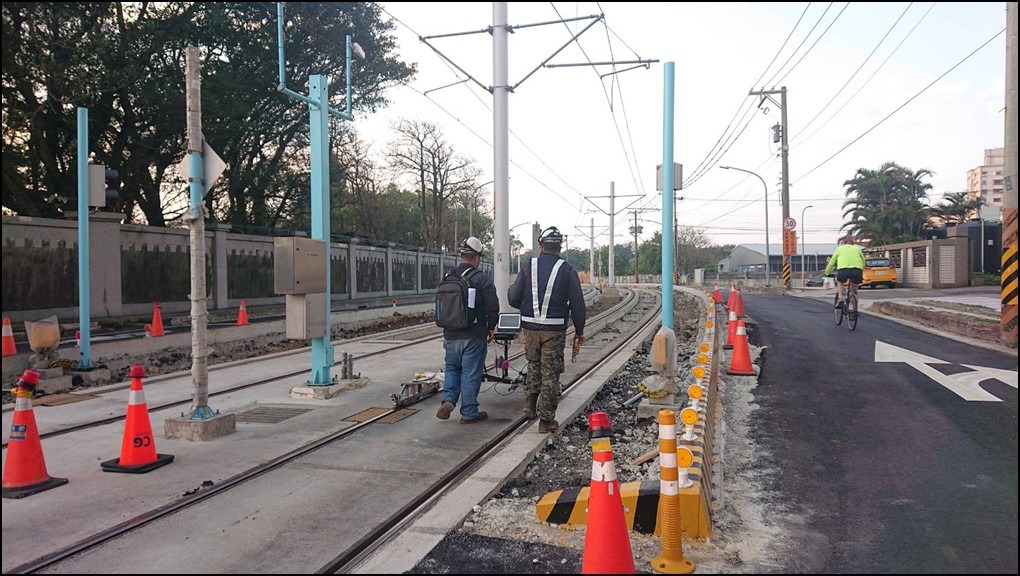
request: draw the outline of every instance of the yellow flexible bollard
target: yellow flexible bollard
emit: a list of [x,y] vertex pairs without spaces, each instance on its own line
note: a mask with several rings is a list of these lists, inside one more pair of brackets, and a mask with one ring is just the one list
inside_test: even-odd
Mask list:
[[694,572],[695,564],[683,556],[679,487],[679,474],[677,459],[676,414],[673,410],[659,410],[660,487],[659,510],[661,529],[662,552],[650,561],[652,571],[668,574],[690,574]]

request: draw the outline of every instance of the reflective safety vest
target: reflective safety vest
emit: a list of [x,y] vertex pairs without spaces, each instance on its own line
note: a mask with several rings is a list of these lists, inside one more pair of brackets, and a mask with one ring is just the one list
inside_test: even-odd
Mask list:
[[[539,301],[539,277],[538,258],[532,258],[531,267],[532,310],[528,311],[522,310],[522,321],[541,325],[558,326],[566,324],[566,317],[560,318],[547,318],[551,298],[556,279],[564,260],[558,260],[554,265],[545,286],[543,299]],[[523,314],[530,311],[530,316]]]

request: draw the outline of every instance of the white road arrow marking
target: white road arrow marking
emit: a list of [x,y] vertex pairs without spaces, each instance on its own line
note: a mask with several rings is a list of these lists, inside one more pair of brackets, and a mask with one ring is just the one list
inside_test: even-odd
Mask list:
[[980,387],[980,382],[990,379],[995,379],[1013,387],[1017,387],[1017,372],[980,366],[964,365],[974,371],[947,375],[933,368],[931,364],[950,364],[947,362],[876,340],[875,353],[875,361],[887,363],[906,363],[967,401],[998,402],[1003,401]]

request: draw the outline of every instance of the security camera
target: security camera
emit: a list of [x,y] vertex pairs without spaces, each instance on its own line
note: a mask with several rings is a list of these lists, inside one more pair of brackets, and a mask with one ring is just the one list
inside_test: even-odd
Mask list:
[[366,60],[366,55],[364,49],[355,41],[352,45],[352,51],[356,57],[361,58],[359,59]]

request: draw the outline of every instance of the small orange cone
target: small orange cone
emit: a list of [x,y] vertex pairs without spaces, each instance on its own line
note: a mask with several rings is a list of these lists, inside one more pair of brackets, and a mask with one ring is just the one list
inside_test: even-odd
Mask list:
[[714,302],[718,304],[722,303],[722,297],[721,292],[718,286],[717,281],[714,285],[714,290],[713,294]]
[[748,375],[752,376],[756,374],[751,361],[745,324],[743,320],[738,320],[735,340],[733,350],[731,356],[731,362],[727,373],[731,375]]
[[746,317],[742,295],[741,289],[737,288],[734,303],[734,310],[736,311],[738,318],[742,318]]
[[39,375],[37,371],[29,369],[24,372],[19,381],[15,390],[16,402],[11,428],[7,454],[2,480],[2,497],[13,499],[24,497],[66,484],[68,479],[50,477],[47,472],[31,401],[34,390],[38,383]]
[[150,422],[142,384],[145,368],[140,364],[132,364],[129,371],[131,382],[129,401],[120,458],[103,462],[101,466],[104,471],[134,473],[145,473],[172,462],[175,456],[157,453]]
[[154,310],[151,325],[147,325],[147,335],[151,337],[158,337],[164,335],[164,329],[161,315],[160,304],[159,302],[154,302]]
[[735,311],[730,310],[729,313],[727,336],[726,341],[723,347],[724,349],[729,350],[733,349],[736,338],[738,319]]
[[246,310],[245,301],[241,299],[240,306],[236,325],[241,326],[247,325],[249,324]]
[[10,319],[5,317],[3,318],[2,331],[2,356],[5,357],[11,355],[15,355],[17,351]]
[[597,411],[589,416],[589,437],[593,452],[593,463],[589,495],[582,569],[582,574],[635,574],[635,567],[625,514],[611,446],[612,429],[607,412]]

